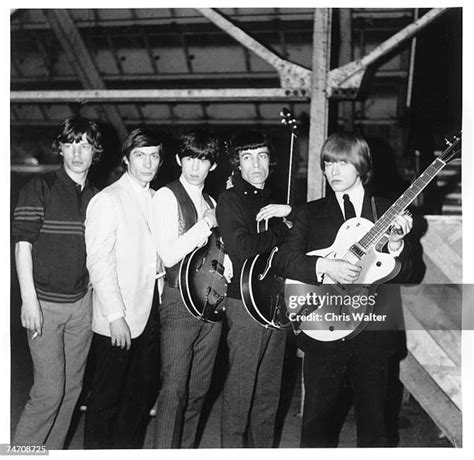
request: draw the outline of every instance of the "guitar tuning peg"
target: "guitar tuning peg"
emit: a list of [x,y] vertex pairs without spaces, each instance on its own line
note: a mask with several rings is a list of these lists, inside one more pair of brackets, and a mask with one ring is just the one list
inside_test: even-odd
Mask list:
[[451,144],[453,143],[446,138],[444,138],[445,143],[449,146],[453,145]]

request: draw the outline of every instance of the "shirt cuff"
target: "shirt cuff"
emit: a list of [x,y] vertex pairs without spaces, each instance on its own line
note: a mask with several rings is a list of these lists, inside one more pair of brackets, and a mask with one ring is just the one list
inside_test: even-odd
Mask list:
[[315,265],[315,269],[317,282],[321,283],[323,278],[324,273],[320,270],[320,266],[319,268],[321,258],[318,258]]
[[389,252],[393,257],[397,257],[400,255],[404,248],[404,242],[402,239],[402,243],[399,249],[395,251],[392,251],[390,248],[389,243],[387,243],[387,247]]
[[109,324],[115,320],[119,318],[125,317],[124,312],[115,312],[117,313],[113,313],[107,316],[107,321],[108,319]]

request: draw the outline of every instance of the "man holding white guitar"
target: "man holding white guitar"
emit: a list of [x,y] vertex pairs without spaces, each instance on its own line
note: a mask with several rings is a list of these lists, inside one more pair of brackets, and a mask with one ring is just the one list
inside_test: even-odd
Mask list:
[[[305,393],[301,447],[336,447],[348,408],[343,402],[349,393],[353,394],[357,432],[357,446],[362,447],[387,446],[384,413],[385,394],[389,359],[397,352],[400,323],[393,315],[401,313],[401,301],[399,289],[393,285],[382,285],[376,293],[375,313],[386,313],[391,319],[390,324],[366,324],[363,331],[340,339],[332,324],[327,331],[311,330],[311,326],[298,335],[297,344],[304,352],[304,372]],[[373,270],[357,258],[363,259],[365,245],[353,245],[340,251],[335,246],[341,233],[351,226],[358,227],[368,221],[375,222],[391,205],[384,200],[373,196],[363,187],[369,180],[372,168],[370,150],[365,140],[358,135],[344,133],[331,135],[323,145],[321,153],[321,167],[334,194],[306,204],[298,210],[292,231],[288,233],[276,256],[277,270],[284,276],[317,288],[328,282],[344,293],[346,285],[366,284],[367,274]],[[378,235],[379,241],[384,246],[383,252],[396,258],[393,266],[401,269],[395,279],[399,283],[407,279],[411,269],[410,244],[404,239],[412,227],[412,218],[408,215],[394,215],[390,233]],[[327,314],[341,311],[336,307]],[[388,279],[395,276],[393,271]]]

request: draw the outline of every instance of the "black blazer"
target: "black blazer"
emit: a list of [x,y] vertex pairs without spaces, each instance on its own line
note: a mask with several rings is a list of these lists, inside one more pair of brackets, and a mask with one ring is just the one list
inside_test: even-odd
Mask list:
[[[318,257],[305,255],[310,251],[321,249],[331,246],[335,239],[338,231],[344,221],[344,217],[334,194],[327,197],[307,203],[299,208],[293,221],[294,225],[292,230],[288,233],[276,256],[275,262],[278,273],[287,278],[295,279],[308,284],[318,284],[316,277],[315,267]],[[394,338],[395,329],[403,330],[403,323],[400,290],[396,284],[407,281],[412,270],[411,253],[409,238],[405,237],[405,246],[399,257],[401,264],[401,269],[397,277],[392,280],[390,285],[379,286],[374,312],[380,314],[388,313],[393,317],[396,324],[393,330],[380,334],[380,330],[376,331],[377,335],[377,340],[385,351],[397,348],[396,342],[400,340]],[[301,333],[302,343],[314,343],[314,346],[325,348],[344,347],[344,343],[353,345],[365,343],[364,350],[368,347],[373,348],[373,339],[370,338],[371,323],[365,330],[353,339],[343,342],[318,342]],[[380,217],[390,207],[390,202],[382,198],[375,197],[375,214],[371,202],[371,195],[366,191],[364,198],[361,216],[373,222]],[[381,326],[374,323],[373,328],[377,329]]]

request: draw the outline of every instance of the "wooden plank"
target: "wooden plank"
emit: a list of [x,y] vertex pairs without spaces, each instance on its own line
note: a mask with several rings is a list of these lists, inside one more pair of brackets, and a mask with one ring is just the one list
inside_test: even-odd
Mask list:
[[456,367],[461,367],[461,328],[463,323],[462,310],[463,297],[460,286],[452,285],[427,285],[423,284],[414,286],[402,286],[401,291],[405,320],[409,314],[418,321],[413,324],[406,324],[406,329],[413,329],[417,331],[421,329],[428,331],[430,335],[436,343],[449,357]]
[[400,378],[406,388],[419,403],[455,447],[462,447],[462,415],[460,410],[432,379],[420,363],[410,354],[401,362]]
[[429,215],[426,219],[428,223],[428,228],[426,233],[421,239],[424,251],[424,257],[429,258],[448,279],[452,283],[460,283],[462,280],[462,250],[461,246],[462,230],[462,220],[461,216],[443,216],[445,219],[431,219]]

